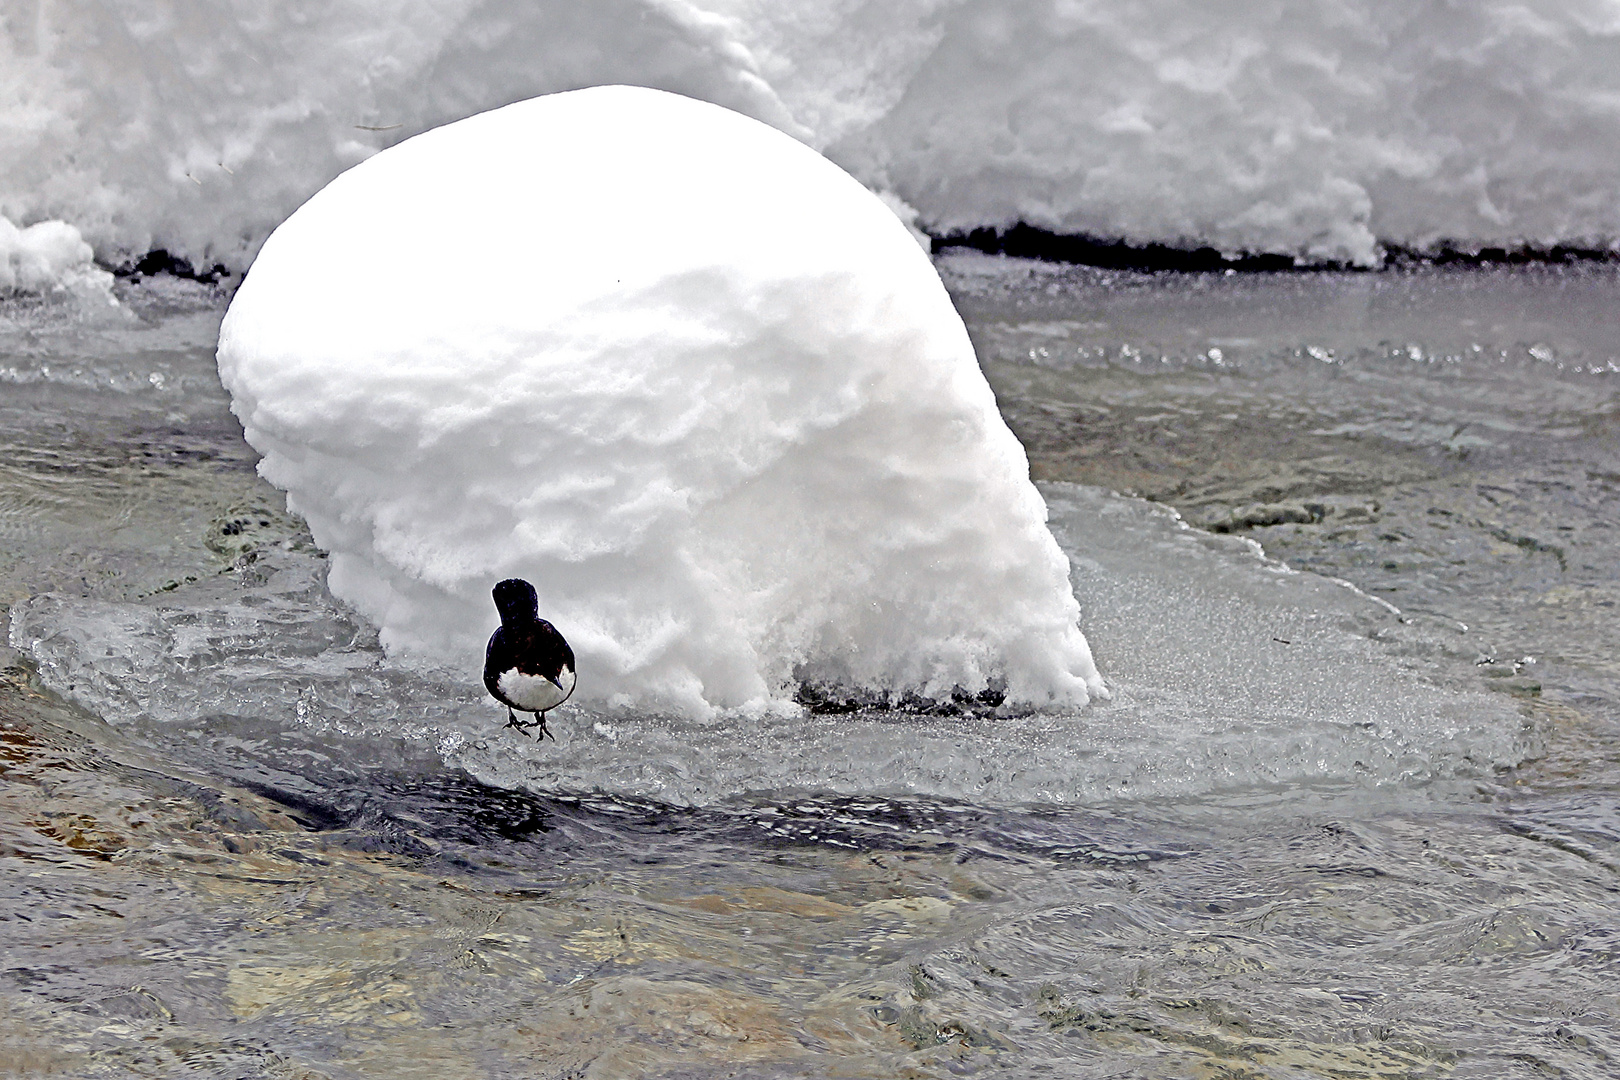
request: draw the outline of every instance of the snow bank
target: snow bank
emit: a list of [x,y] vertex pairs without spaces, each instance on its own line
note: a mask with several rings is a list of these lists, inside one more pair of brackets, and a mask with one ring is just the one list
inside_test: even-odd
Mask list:
[[0,18],[0,212],[22,223],[60,217],[81,229],[105,261],[162,245],[196,263],[245,267],[273,226],[336,174],[382,148],[439,124],[537,94],[619,81],[668,89],[746,112],[820,149],[935,233],[1020,220],[1057,231],[1371,262],[1381,244],[1613,244],[1620,235],[1620,112],[1620,8],[1593,0],[1502,0],[1416,5],[1395,0],[882,0],[603,0],[589,5],[501,0],[337,0],[312,8],[225,0],[204,6],[85,5],[44,0]]
[[796,678],[939,695],[1004,678],[1012,701],[1078,703],[1102,686],[1077,626],[1078,608],[1021,448],[1000,418],[963,326],[926,256],[891,210],[827,160],[772,128],[714,106],[651,90],[608,86],[519,103],[420,135],[346,172],[291,216],[269,240],[223,322],[219,371],[262,467],[332,555],[330,588],[377,622],[389,651],[473,667],[495,620],[488,589],[501,577],[526,576],[579,655],[579,699],[702,714],[717,706],[766,706],[790,692]]
[[[931,46],[873,116],[848,119],[826,137],[825,150],[857,175],[898,192],[936,233],[1023,221],[1055,231],[1142,242],[1205,243],[1227,251],[1280,252],[1308,259],[1376,263],[1381,242],[1423,248],[1439,243],[1610,246],[1620,237],[1620,111],[1620,6],[1586,0],[1501,0],[1416,4],[1392,0],[975,0],[916,12],[910,36]],[[842,25],[823,43],[792,33],[771,38],[795,68],[822,63],[819,54],[852,33]],[[787,89],[784,100],[833,97],[822,86]]]

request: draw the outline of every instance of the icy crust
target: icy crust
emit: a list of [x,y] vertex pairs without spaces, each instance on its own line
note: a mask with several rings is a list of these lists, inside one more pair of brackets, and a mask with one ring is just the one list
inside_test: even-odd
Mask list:
[[[60,217],[81,228],[105,261],[163,246],[201,266],[245,267],[272,228],[326,181],[374,152],[433,126],[539,94],[623,81],[655,86],[740,109],[826,152],[875,190],[888,190],[935,233],[1022,221],[1061,232],[1368,263],[1380,245],[1611,245],[1620,235],[1620,202],[1612,198],[1620,144],[1613,103],[1620,86],[1620,13],[1590,0],[1488,0],[1440,5],[1361,0],[1234,4],[1179,0],[1055,3],[1051,0],[550,0],[335,0],[311,9],[226,0],[202,8],[41,3],[0,21],[0,211],[20,223]],[[799,234],[791,213],[777,224],[787,237]]]
[[[927,257],[885,205],[823,157],[765,125],[716,106],[644,88],[591,88],[505,107],[417,137],[346,172],[279,227],[235,298],[220,333],[219,371],[267,479],[283,489],[332,557],[331,590],[377,623],[388,649],[465,667],[475,661],[494,623],[489,588],[502,577],[525,576],[580,658],[578,699],[706,714],[714,707],[768,708],[791,697],[799,680],[938,697],[1004,683],[1009,702],[1074,705],[1102,689],[1024,452],[1000,418],[963,326]],[[341,286],[311,268],[344,266]],[[787,244],[777,225],[791,215],[798,234]]]
[[32,656],[46,686],[150,742],[257,776],[281,772],[292,786],[315,759],[441,761],[493,784],[550,793],[594,790],[701,806],[758,791],[794,789],[851,794],[916,794],[1007,806],[1350,788],[1399,790],[1450,778],[1484,777],[1537,753],[1538,741],[1506,697],[1471,690],[1473,642],[1401,620],[1355,591],[1310,574],[1289,572],[1261,558],[1252,543],[1190,531],[1164,508],[1087,488],[1056,484],[1046,489],[1057,533],[1075,556],[1075,584],[1110,601],[1099,615],[1116,696],[1086,709],[1006,718],[869,711],[832,715],[725,714],[703,721],[656,713],[565,705],[549,721],[558,741],[541,744],[500,727],[506,715],[476,684],[476,671],[427,671],[388,660],[367,624],[322,588],[323,559],[268,547],[242,569],[133,604],[45,595],[15,606],[9,640]]

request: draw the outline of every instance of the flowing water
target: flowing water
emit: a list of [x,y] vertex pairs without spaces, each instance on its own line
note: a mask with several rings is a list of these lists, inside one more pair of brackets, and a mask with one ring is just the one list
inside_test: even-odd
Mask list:
[[372,631],[324,592],[322,555],[254,468],[212,366],[222,296],[174,282],[121,286],[121,312],[11,302],[0,322],[0,595],[12,622],[0,699],[0,1041],[0,1075],[222,1077],[1430,1077],[1609,1076],[1620,1061],[1620,623],[1620,276],[1610,269],[1215,276],[1134,275],[956,255],[940,261],[1009,422],[1031,452],[1112,699],[1076,715],[878,708],[711,721],[559,709],[556,744],[521,741],[466,673],[403,668],[381,656]]

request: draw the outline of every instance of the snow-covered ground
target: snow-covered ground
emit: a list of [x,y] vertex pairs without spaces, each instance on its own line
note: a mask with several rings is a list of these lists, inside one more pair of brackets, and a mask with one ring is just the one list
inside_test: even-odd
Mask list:
[[1370,263],[1383,245],[1611,245],[1620,235],[1620,108],[1620,6],[1598,0],[1479,0],[1468,5],[1369,0],[1109,0],[601,0],[590,5],[502,0],[337,0],[317,5],[81,5],[40,0],[0,12],[0,213],[20,227],[58,218],[76,228],[107,264],[160,247],[200,264],[244,269],[272,228],[334,176],[381,149],[429,128],[519,99],[597,84],[636,83],[716,102],[763,120],[822,151],[934,234],[1021,221],[1060,232]]

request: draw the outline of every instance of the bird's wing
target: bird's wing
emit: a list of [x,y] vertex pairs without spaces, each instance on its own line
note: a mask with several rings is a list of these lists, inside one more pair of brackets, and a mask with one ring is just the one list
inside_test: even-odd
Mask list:
[[503,628],[497,628],[492,635],[487,646],[484,673],[484,682],[487,689],[498,697],[498,680],[502,670],[508,666],[505,657],[507,651]]

